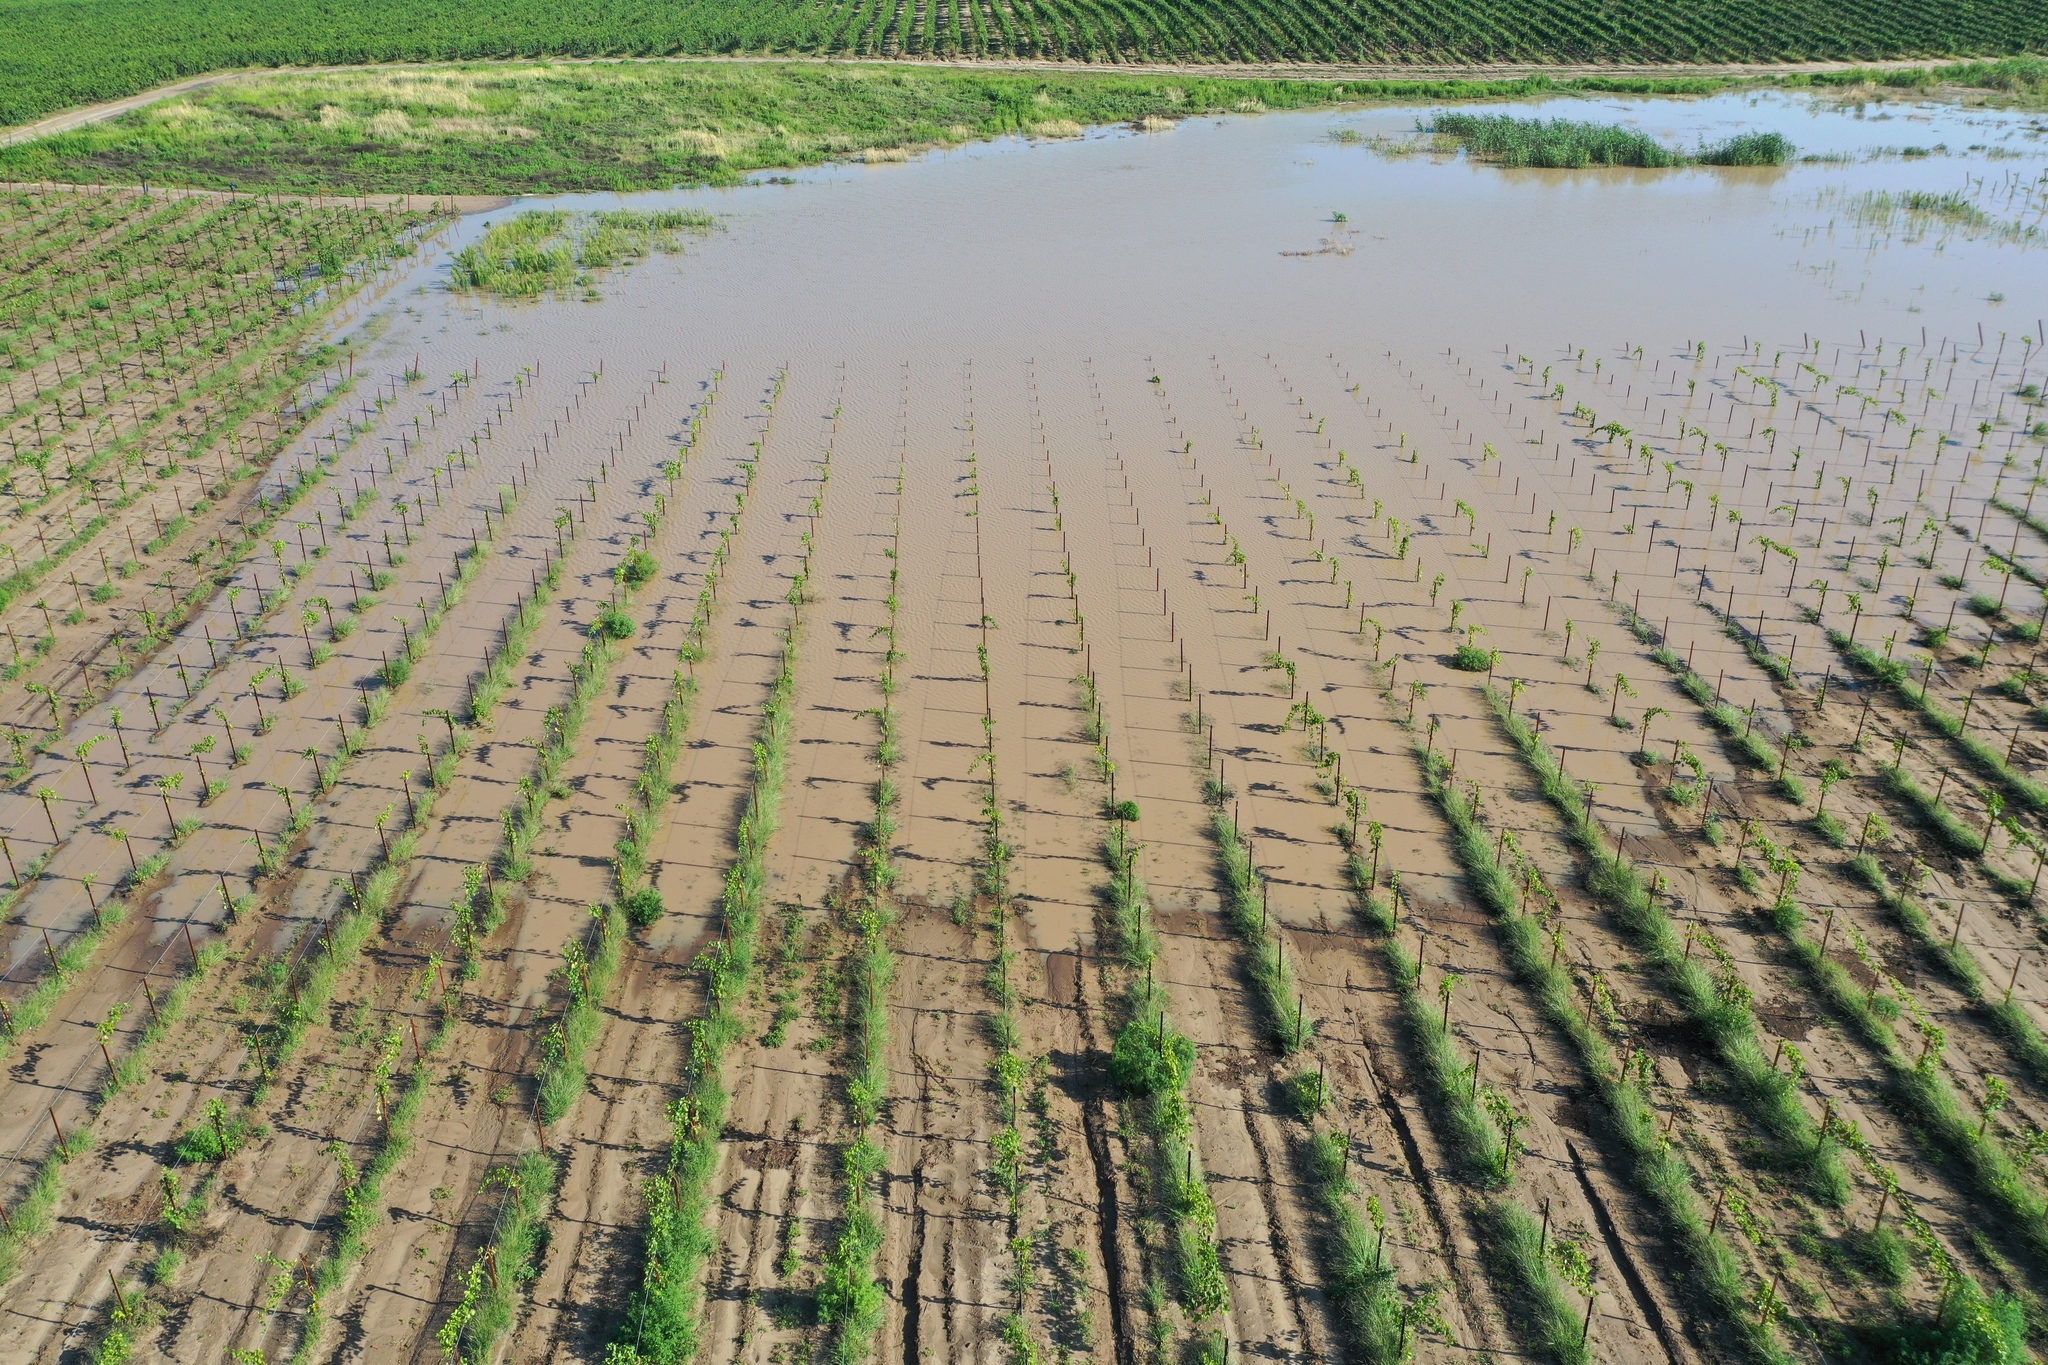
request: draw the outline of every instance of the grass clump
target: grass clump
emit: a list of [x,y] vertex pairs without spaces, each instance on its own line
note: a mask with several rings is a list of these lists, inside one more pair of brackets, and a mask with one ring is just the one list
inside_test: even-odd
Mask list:
[[[2019,1365],[2032,1359],[2028,1346],[2029,1330],[2023,1305],[2016,1297],[2006,1294],[1987,1295],[1970,1280],[1962,1278],[1941,1301],[1940,1310],[1932,1316],[1861,1328],[1858,1332],[1873,1359],[1884,1365]],[[1881,1247],[1901,1262],[1906,1260],[1905,1247]]]
[[1774,132],[1740,134],[1718,143],[1702,147],[1692,158],[1697,164],[1720,166],[1782,166],[1791,159],[1796,149],[1782,134]]
[[635,928],[646,928],[657,922],[665,912],[665,905],[658,889],[650,885],[635,889],[621,898],[621,908],[628,922]]
[[630,613],[617,603],[607,603],[599,612],[590,629],[590,633],[597,641],[622,640],[630,637],[638,627]]
[[1512,115],[1444,112],[1437,114],[1427,131],[1459,139],[1473,157],[1508,168],[1672,167],[1684,164],[1685,157],[1649,135],[1618,126],[1558,119],[1523,118]]
[[[593,272],[643,258],[652,252],[671,253],[681,251],[684,230],[709,230],[716,221],[701,211],[668,210],[650,211],[623,210],[577,213],[561,210],[538,210],[514,215],[489,226],[481,240],[456,252],[451,268],[451,282],[456,288],[491,292],[505,297],[530,298],[588,283]],[[651,554],[635,548],[621,569],[626,582],[637,585],[655,572]]]
[[222,1161],[248,1142],[263,1136],[269,1130],[246,1113],[229,1118],[225,1101],[215,1097],[209,1100],[204,1118],[177,1138],[173,1144],[173,1152],[181,1164]]
[[1146,1098],[1179,1089],[1193,1073],[1195,1050],[1192,1040],[1177,1032],[1168,1033],[1163,1014],[1151,1020],[1134,1017],[1120,1030],[1112,1049],[1109,1065],[1110,1078],[1120,1093],[1133,1098]]
[[1325,1074],[1320,1070],[1303,1069],[1286,1078],[1283,1084],[1283,1092],[1287,1109],[1302,1121],[1312,1121],[1326,1111],[1334,1100]]
[[656,575],[659,566],[653,555],[643,548],[637,547],[630,551],[620,566],[619,573],[622,582],[629,587],[638,587],[651,580]]

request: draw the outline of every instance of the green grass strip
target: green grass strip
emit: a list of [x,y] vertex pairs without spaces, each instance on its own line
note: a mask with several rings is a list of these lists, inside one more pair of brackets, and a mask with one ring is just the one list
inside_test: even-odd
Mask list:
[[[448,747],[429,764],[424,782],[399,833],[383,843],[367,874],[352,882],[342,910],[328,923],[318,952],[309,945],[296,964],[280,959],[281,973],[273,971],[258,980],[271,994],[271,1016],[250,1046],[259,1074],[244,1101],[245,1112],[267,1095],[274,1070],[295,1051],[308,1024],[325,1008],[345,967],[359,956],[385,918],[418,848],[422,829],[437,798],[452,782],[456,763],[471,745],[468,730],[453,733]],[[385,1146],[396,1140],[401,1150],[380,1168],[375,1159],[364,1174],[344,1167],[345,1207],[343,1235],[322,1261],[295,1359],[303,1359],[316,1348],[325,1319],[321,1301],[360,1251],[360,1237],[349,1240],[345,1208],[379,1193],[383,1177],[410,1141],[396,1123],[402,1115],[409,1124],[425,1082],[416,1074],[406,1093],[391,1110]],[[486,551],[464,552],[456,577],[440,601],[444,609],[464,592]],[[321,790],[330,789],[345,763],[364,749],[367,728],[356,733],[326,772]],[[559,583],[559,560],[519,613],[537,612]],[[480,879],[466,886],[465,899],[483,895],[486,923],[494,923],[503,903],[495,890],[480,891]],[[451,986],[431,1050],[439,1048],[453,1022],[449,1012],[457,987]],[[473,940],[464,941],[458,981],[474,974]],[[115,1341],[127,1316],[117,1312],[102,1351]],[[137,1301],[129,1314],[148,1312],[150,1305]],[[384,708],[371,708],[370,726],[383,716]],[[371,695],[389,702],[388,686]],[[365,1197],[361,1180],[376,1178]],[[440,625],[439,612],[431,617],[434,630]]]
[[[1368,865],[1353,852],[1346,862],[1364,922],[1382,935],[1381,947],[1400,995],[1410,1051],[1426,1081],[1425,1093],[1440,1131],[1449,1135],[1448,1149],[1459,1159],[1464,1174],[1478,1189],[1471,1207],[1485,1272],[1511,1308],[1513,1334],[1532,1355],[1564,1365],[1583,1365],[1590,1357],[1582,1339],[1581,1313],[1540,1251],[1541,1223],[1503,1190],[1512,1177],[1514,1149],[1481,1097],[1476,1056],[1467,1063],[1439,1003],[1424,994],[1422,962],[1399,943],[1395,910],[1378,896]],[[1387,1307],[1368,1301],[1359,1306],[1377,1316],[1389,1311]]]
[[[561,1018],[543,1032],[537,1080],[538,1099],[544,1122],[553,1123],[567,1113],[586,1088],[586,1053],[605,1025],[602,1000],[618,964],[627,921],[625,897],[617,896],[602,906],[592,906],[594,933],[575,936],[565,947],[567,998]],[[532,775],[521,781],[522,798],[507,808],[499,864],[509,880],[522,881],[531,873],[530,849],[544,829],[546,803],[569,794],[561,775],[573,758],[577,738],[595,700],[609,690],[610,670],[624,653],[607,635],[598,635],[587,641],[571,672],[575,682],[567,705],[551,709]],[[688,723],[689,711],[664,703],[664,734],[671,723],[678,727],[674,748],[680,745],[680,726]],[[622,860],[631,833],[619,843]]]
[[[381,1222],[382,1182],[411,1149],[411,1126],[431,1082],[424,1055],[415,1057],[403,1095],[387,1114],[385,1132],[370,1162],[358,1172],[340,1143],[329,1144],[341,1172],[341,1210],[338,1234],[317,1269],[293,1365],[303,1365],[319,1348],[326,1321],[324,1303],[366,1249],[369,1230]],[[459,957],[455,977],[439,1001],[440,1020],[428,1037],[425,1053],[438,1053],[457,1027],[461,984],[477,975],[481,945],[504,919],[504,892],[475,868],[466,870],[464,890],[451,908],[456,925],[453,938]],[[426,791],[416,800],[406,829],[389,843],[385,863],[364,880],[355,919],[360,935],[352,951],[330,953],[324,968],[330,976],[338,976],[344,958],[352,959],[392,907],[438,794],[452,777],[453,763],[435,765]],[[616,969],[619,934],[609,920],[601,922],[596,947],[585,960],[570,956],[572,1001],[580,990],[594,994]],[[549,775],[545,785],[523,778],[517,809],[523,811],[555,790],[554,776],[571,751],[575,725],[552,728],[540,746],[536,765]],[[571,708],[550,708],[550,717],[587,703],[605,685],[602,674],[592,675],[592,654],[609,655],[609,639],[591,640],[573,671]],[[529,607],[546,603],[560,582],[561,560],[554,560],[527,602]],[[579,1033],[586,1045],[602,1021],[595,1008],[591,1019],[582,1021]],[[560,1033],[550,1033],[542,1040],[543,1056]],[[372,696],[389,698],[389,681],[385,690]],[[468,735],[457,742],[466,750]]]
[[1326,1264],[1325,1285],[1350,1333],[1348,1343],[1361,1358],[1376,1365],[1392,1365],[1406,1358],[1405,1320],[1394,1268],[1383,1259],[1380,1231],[1360,1215],[1359,1201],[1364,1191],[1349,1176],[1349,1136],[1333,1128],[1309,1135],[1304,1152],[1313,1190],[1328,1222],[1328,1245],[1320,1250]]
[[489,1180],[510,1192],[499,1213],[487,1253],[478,1256],[463,1279],[464,1296],[437,1335],[437,1342],[452,1360],[486,1361],[516,1322],[521,1300],[519,1288],[526,1281],[525,1269],[532,1266],[546,1245],[546,1222],[553,1208],[560,1167],[553,1158],[536,1150],[523,1153],[509,1166],[495,1170]]
[[1565,819],[1570,836],[1585,856],[1587,886],[1610,911],[1670,994],[1731,1073],[1739,1100],[1771,1141],[1777,1161],[1823,1200],[1838,1208],[1848,1197],[1850,1179],[1841,1164],[1817,1139],[1816,1127],[1799,1101],[1796,1083],[1770,1065],[1752,1007],[1739,993],[1721,991],[1707,968],[1691,959],[1685,939],[1644,882],[1631,859],[1617,855],[1590,814],[1585,792],[1563,770],[1558,758],[1522,717],[1510,714],[1498,692],[1489,687],[1482,691],[1504,733],[1546,797]]
[[[723,1072],[724,1054],[744,1036],[742,1012],[753,975],[765,890],[765,851],[779,828],[779,812],[787,771],[804,593],[793,586],[791,621],[783,633],[779,666],[762,706],[754,744],[750,794],[736,830],[736,855],[727,872],[720,902],[724,936],[697,959],[707,978],[707,1014],[690,1025],[691,1045],[683,1079],[684,1093],[670,1107],[671,1128],[666,1178],[651,1178],[644,1187],[649,1220],[642,1255],[645,1268],[607,1354],[609,1365],[681,1365],[695,1358],[701,1341],[702,1269],[717,1241],[705,1222],[715,1199],[710,1183],[720,1163],[723,1125],[729,1097]],[[752,487],[754,464],[749,460],[736,517]]]
[[[1924,1034],[1928,1044],[1915,1060],[1905,1057],[1893,1027],[1877,1006],[1876,981],[1868,991],[1860,989],[1841,965],[1822,953],[1820,944],[1805,931],[1809,915],[1789,888],[1768,909],[1773,923],[1787,939],[1815,989],[1831,1010],[1847,1020],[1877,1056],[1887,1077],[1893,1102],[1903,1114],[1924,1126],[1926,1138],[1949,1157],[1986,1207],[2003,1215],[2006,1226],[2037,1256],[2048,1254],[2048,1201],[2034,1188],[1996,1140],[1979,1136],[1979,1126],[1964,1115],[1958,1096],[1941,1069],[1945,1048],[1939,1028]],[[1848,1134],[1845,1140],[1854,1143],[1860,1135]],[[1887,975],[1882,980],[1898,987]]]
[[[64,1189],[64,1169],[72,1158],[89,1149],[94,1137],[88,1124],[66,1132],[64,1143],[47,1154],[23,1198],[10,1209],[10,1225],[0,1233],[0,1285],[7,1283],[20,1268],[26,1247],[48,1229],[55,1206]],[[202,948],[194,965],[157,1000],[157,1012],[136,1043],[117,1061],[115,1072],[104,1081],[95,1103],[95,1115],[115,1095],[146,1078],[145,1061],[175,1022],[182,1017],[192,989],[225,957],[225,947],[216,942]]]
[[1136,847],[1123,820],[1113,821],[1102,845],[1103,861],[1110,874],[1108,901],[1113,947],[1131,977],[1123,998],[1124,1018],[1110,1060],[1111,1077],[1130,1098],[1140,1129],[1149,1140],[1142,1186],[1168,1233],[1168,1248],[1179,1300],[1193,1322],[1208,1319],[1229,1306],[1215,1208],[1195,1139],[1191,1092],[1196,1047],[1171,1023],[1169,991],[1155,978],[1159,944],[1146,885],[1136,871]]
[[1930,958],[1950,976],[1977,1008],[1989,1016],[2014,1059],[2039,1082],[2048,1083],[2048,1039],[2022,1007],[2008,998],[1992,999],[1976,957],[1958,938],[1942,939],[1914,895],[1891,880],[1873,855],[1866,852],[1852,859],[1847,867],[1874,892],[1907,934],[1923,945]]
[[[2048,540],[2048,520],[2030,512],[2026,507],[2001,497],[1993,497],[1992,505],[2014,517],[2043,538]],[[2039,582],[2038,578],[2015,562],[2014,567],[2032,582]]]
[[779,809],[786,773],[795,681],[798,622],[785,631],[779,669],[764,704],[753,750],[753,785],[737,831],[737,854],[726,876],[720,905],[725,936],[698,958],[708,980],[709,1006],[706,1017],[693,1023],[684,1094],[672,1106],[667,1178],[647,1182],[648,1227],[643,1254],[645,1269],[608,1356],[613,1365],[631,1365],[641,1361],[680,1365],[695,1358],[700,1341],[701,1270],[716,1242],[705,1221],[715,1198],[709,1186],[720,1162],[722,1125],[729,1100],[722,1068],[725,1052],[742,1038],[741,1010],[752,975],[765,887],[765,848],[779,827]]
[[[111,931],[126,923],[130,908],[124,899],[111,899],[103,903],[91,926],[69,937],[48,961],[49,969],[11,1009],[12,1026],[0,1040],[0,1057],[7,1054],[21,1035],[41,1028],[77,978],[88,969]],[[23,878],[23,889],[35,879],[33,871]]]
[[1975,858],[1981,853],[1985,835],[1965,824],[1948,805],[1922,786],[1898,763],[1882,765],[1881,779],[1884,790],[1903,804],[1919,822],[1936,833],[1955,851]]
[[1224,908],[1232,928],[1248,951],[1247,970],[1268,1023],[1285,1054],[1306,1048],[1315,1038],[1317,1021],[1305,1015],[1305,1000],[1296,983],[1292,965],[1286,960],[1283,941],[1269,929],[1264,878],[1254,859],[1251,844],[1220,805],[1211,811],[1210,831],[1217,850],[1224,884]]
[[19,1271],[26,1248],[49,1227],[64,1185],[64,1167],[72,1160],[90,1150],[94,1137],[88,1128],[78,1128],[67,1132],[63,1143],[54,1146],[37,1168],[28,1188],[9,1209],[10,1226],[0,1233],[0,1285],[7,1282]]
[[1910,707],[1920,712],[1935,728],[1959,748],[1972,767],[2029,810],[2037,813],[2048,811],[2048,787],[2009,767],[1999,749],[1965,730],[1962,717],[1947,710],[1929,696],[1925,683],[1917,691],[1911,684],[1909,669],[1905,661],[1886,659],[1836,629],[1825,631],[1830,642],[1852,666],[1883,684]]
[[[1141,1178],[1133,1182],[1168,1232],[1167,1243],[1178,1299],[1192,1321],[1199,1322],[1227,1308],[1228,1296],[1213,1202],[1194,1136],[1191,1095],[1196,1050],[1193,1042],[1171,1023],[1171,995],[1156,973],[1160,947],[1148,889],[1136,868],[1139,846],[1132,838],[1126,816],[1134,816],[1135,802],[1106,808],[1101,857],[1108,874],[1103,942],[1126,971],[1121,1023],[1110,1057],[1110,1074],[1148,1143]],[[1113,779],[1107,718],[1095,675],[1085,666],[1077,677],[1083,736],[1093,745],[1097,775]],[[1086,629],[1070,555],[1062,561],[1074,616],[1078,654],[1085,654]],[[1058,487],[1049,486],[1056,530],[1065,531]]]
[[172,1025],[182,1017],[190,994],[205,975],[218,966],[227,953],[226,945],[217,940],[201,947],[191,968],[177,979],[156,1001],[151,1019],[135,1042],[116,1062],[113,1073],[102,1082],[98,1102],[101,1107],[116,1095],[149,1079],[147,1064],[150,1054],[160,1045]]
[[[248,415],[274,407],[281,396],[295,388],[333,356],[335,348],[321,347],[310,353],[286,350],[291,359],[283,373],[238,389],[235,383],[253,368],[245,363],[227,366],[209,382],[196,386],[182,407],[207,396],[218,386],[236,390],[225,411],[209,424],[208,440],[192,448],[190,458],[201,458]],[[0,610],[40,583],[110,523],[108,515],[96,514],[50,551],[0,577]],[[356,291],[351,290],[306,313],[283,315],[286,322],[270,345],[241,352],[238,361],[258,360],[292,338],[304,335]],[[296,412],[291,426],[280,429],[269,445],[278,451],[353,386],[350,382],[318,396]],[[155,421],[73,467],[63,479],[67,483],[90,478],[105,462],[141,445]],[[145,554],[159,554],[204,511],[209,500],[205,499],[165,525],[164,533],[144,545]],[[116,510],[129,505],[146,490],[139,490],[110,505]],[[178,408],[163,407],[161,417],[167,422]]]
[[[1685,1259],[1691,1283],[1727,1320],[1752,1358],[1775,1362],[1791,1358],[1771,1327],[1755,1313],[1736,1251],[1712,1231],[1686,1161],[1662,1138],[1646,1084],[1616,1057],[1606,1037],[1575,1008],[1572,977],[1545,955],[1542,925],[1522,912],[1514,878],[1498,863],[1470,793],[1455,790],[1443,755],[1424,755],[1425,785],[1457,832],[1458,859],[1490,912],[1516,972],[1532,989],[1552,1027],[1572,1042],[1625,1156],[1628,1178]],[[1589,886],[1631,930],[1639,949],[1658,966],[1681,1004],[1721,1050],[1774,1136],[1805,1126],[1795,1086],[1764,1062],[1747,1006],[1715,997],[1710,978],[1687,959],[1669,922],[1627,862],[1599,857],[1599,831],[1590,826],[1577,792],[1520,716],[1508,716],[1493,687],[1482,692],[1549,799],[1565,813],[1589,863]],[[1805,1166],[1813,1183],[1848,1182],[1838,1165],[1815,1161]]]
[[[592,907],[593,929],[564,945],[565,1003],[561,1017],[543,1033],[535,1096],[545,1124],[563,1118],[586,1089],[588,1052],[605,1028],[603,1005],[621,963],[628,926],[646,927],[663,913],[658,894],[644,883],[647,846],[669,793],[672,770],[691,720],[697,691],[696,678],[676,670],[655,735],[648,737],[614,868],[615,896],[607,904]],[[564,1166],[532,1151],[492,1177],[511,1191],[497,1217],[490,1242],[474,1261],[464,1279],[464,1297],[437,1334],[440,1345],[454,1357],[487,1361],[517,1319],[523,1285],[531,1281],[536,1259],[544,1248],[544,1223],[552,1210]],[[634,548],[613,575],[626,601],[659,575],[659,562],[646,549]],[[707,609],[693,616],[681,653],[690,660],[701,659],[710,620]],[[601,674],[586,693],[580,680],[570,707],[584,707],[604,686]],[[690,447],[666,467],[671,502]],[[649,526],[656,531],[665,519],[665,503]],[[500,859],[510,856],[510,842],[501,847]]]
[[561,559],[557,557],[543,578],[543,592],[526,597],[505,626],[501,646],[488,657],[481,677],[473,683],[468,708],[469,724],[486,728],[491,724],[497,702],[511,683],[514,669],[545,618],[544,608],[559,580]]
[[1714,689],[1661,640],[1653,627],[1624,608],[1627,623],[1640,642],[1653,646],[1651,657],[1675,676],[1680,690],[1699,707],[1707,722],[1722,734],[1730,750],[1738,759],[1764,772],[1775,775],[1786,769],[1785,756],[1778,746],[1754,730],[1752,717],[1739,708],[1717,698]]
[[[1739,619],[1728,614],[1711,603],[1701,602],[1709,613],[1722,621],[1722,634],[1742,646],[1747,657],[1775,681],[1782,685],[1792,684],[1794,677],[1794,669],[1789,659],[1772,652],[1762,638]],[[1633,617],[1632,609],[1623,607],[1624,617]]]
[[886,940],[894,918],[886,896],[895,874],[888,844],[895,831],[896,789],[885,768],[875,787],[875,810],[866,841],[866,880],[854,914],[860,940],[846,962],[851,1032],[846,1056],[848,1102],[860,1133],[841,1157],[846,1193],[838,1239],[820,1269],[818,1299],[820,1320],[832,1330],[826,1358],[843,1365],[869,1360],[886,1315],[888,1295],[876,1276],[875,1258],[885,1238],[878,1179],[886,1170],[886,1154],[867,1133],[879,1117],[888,1091],[889,993],[896,962]]
[[[1860,853],[1848,866],[1872,890],[1908,934],[1920,941],[1934,959],[1991,1018],[2015,1060],[2038,1080],[2048,1081],[2048,1040],[2023,1010],[2005,999],[1993,1004],[1984,993],[1982,974],[1968,950],[1941,942],[1933,933],[1924,913],[1912,897],[1891,883],[1874,857]],[[1901,802],[1924,825],[1935,832],[1954,852],[1981,859],[1989,832],[1974,830],[1896,763],[1880,767],[1884,791]],[[1980,862],[1980,870],[2003,889],[2018,893],[2023,887],[1999,868]],[[1863,649],[1868,661],[1887,671],[1895,667],[1904,678],[1904,664],[1894,665]],[[1648,625],[1637,620],[1636,628],[1640,637]],[[1669,652],[1660,646],[1657,653],[1661,663]]]
[[[323,1150],[335,1159],[339,1173],[341,1205],[334,1242],[313,1273],[312,1295],[302,1325],[299,1346],[290,1359],[294,1365],[304,1365],[318,1350],[326,1320],[325,1299],[341,1288],[352,1266],[366,1252],[370,1231],[383,1225],[388,1217],[383,1198],[384,1181],[413,1147],[412,1130],[429,1089],[435,1084],[426,1057],[440,1051],[458,1024],[458,993],[453,985],[441,1001],[441,1019],[425,1038],[425,1050],[404,1073],[405,1085],[400,1097],[384,1114],[384,1133],[369,1161],[358,1170],[341,1141],[332,1142]],[[399,1039],[395,1028],[389,1039]],[[388,1041],[386,1055],[393,1055]]]

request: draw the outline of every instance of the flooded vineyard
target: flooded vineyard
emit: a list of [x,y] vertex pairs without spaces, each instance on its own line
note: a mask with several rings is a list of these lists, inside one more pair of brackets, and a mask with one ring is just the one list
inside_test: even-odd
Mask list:
[[[48,669],[76,661],[0,809],[7,836],[0,1355],[309,1360],[1451,1360],[1479,1351],[1559,1362],[1880,1359],[1888,1322],[2000,1350],[2048,1294],[2047,731],[2048,505],[2042,486],[2042,154],[2024,118],[1899,105],[1958,149],[1927,163],[1851,112],[1722,100],[1620,106],[1683,140],[1774,120],[1834,160],[1770,171],[1500,172],[1407,147],[1414,113],[1254,119],[987,149],[641,203],[715,212],[724,230],[530,303],[448,290],[448,256],[516,207],[475,215],[370,286],[282,409],[309,414],[232,504],[267,527],[195,560],[189,620],[118,602],[70,629],[138,642],[120,671],[52,623]],[[118,514],[82,533],[81,564],[120,533]]]

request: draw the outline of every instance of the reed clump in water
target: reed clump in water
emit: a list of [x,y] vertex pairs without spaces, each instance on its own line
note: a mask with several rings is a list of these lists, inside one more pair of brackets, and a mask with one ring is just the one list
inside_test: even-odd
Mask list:
[[1419,130],[1460,141],[1473,156],[1507,168],[1577,168],[1600,167],[1674,168],[1692,164],[1724,166],[1783,165],[1795,152],[1789,140],[1774,132],[1743,133],[1701,149],[1690,156],[1632,128],[1578,121],[1523,118],[1508,114],[1439,113],[1428,128]]
[[1692,160],[1699,164],[1721,166],[1773,166],[1785,164],[1793,157],[1794,145],[1781,134],[1774,132],[1741,133],[1714,145],[1702,147]]
[[1617,126],[1567,120],[1547,120],[1512,116],[1448,112],[1437,115],[1428,131],[1459,138],[1473,156],[1509,168],[1583,168],[1595,166],[1670,167],[1685,164],[1684,156],[1644,133]]

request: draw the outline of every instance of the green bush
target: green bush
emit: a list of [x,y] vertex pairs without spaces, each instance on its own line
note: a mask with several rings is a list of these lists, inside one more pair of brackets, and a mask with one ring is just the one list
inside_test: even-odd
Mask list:
[[2027,1327],[2023,1310],[2017,1299],[2009,1295],[1986,1296],[1966,1280],[1942,1302],[1933,1321],[1913,1321],[1882,1327],[1867,1334],[1873,1357],[1890,1365],[2018,1365],[2031,1359],[2027,1347]]
[[225,1159],[247,1143],[268,1133],[266,1127],[253,1124],[246,1116],[227,1119],[225,1102],[216,1099],[209,1101],[205,1117],[175,1140],[173,1149],[180,1163],[216,1162]]
[[1163,1030],[1156,1020],[1134,1019],[1121,1030],[1114,1045],[1110,1061],[1111,1079],[1121,1093],[1136,1097],[1168,1092],[1181,1086],[1192,1073],[1196,1053],[1192,1041],[1177,1032]]
[[599,613],[597,618],[590,628],[591,636],[600,639],[622,640],[631,636],[637,627],[635,621],[624,609],[616,604],[608,603]]
[[1303,1069],[1288,1077],[1284,1085],[1287,1108],[1303,1121],[1309,1121],[1321,1115],[1330,1105],[1333,1098],[1326,1080],[1320,1070]]
[[1496,666],[1497,650],[1467,643],[1459,646],[1450,658],[1451,667],[1465,671],[1485,673],[1490,671]]
[[1126,799],[1112,803],[1106,807],[1106,815],[1109,819],[1128,823],[1137,821],[1140,817],[1138,802]]
[[652,579],[658,571],[658,564],[654,557],[644,549],[636,547],[626,557],[620,568],[620,576],[627,585],[638,586]]
[[648,885],[626,894],[621,901],[621,909],[627,919],[634,927],[645,928],[657,922],[665,912],[665,905],[659,892],[654,886]]

